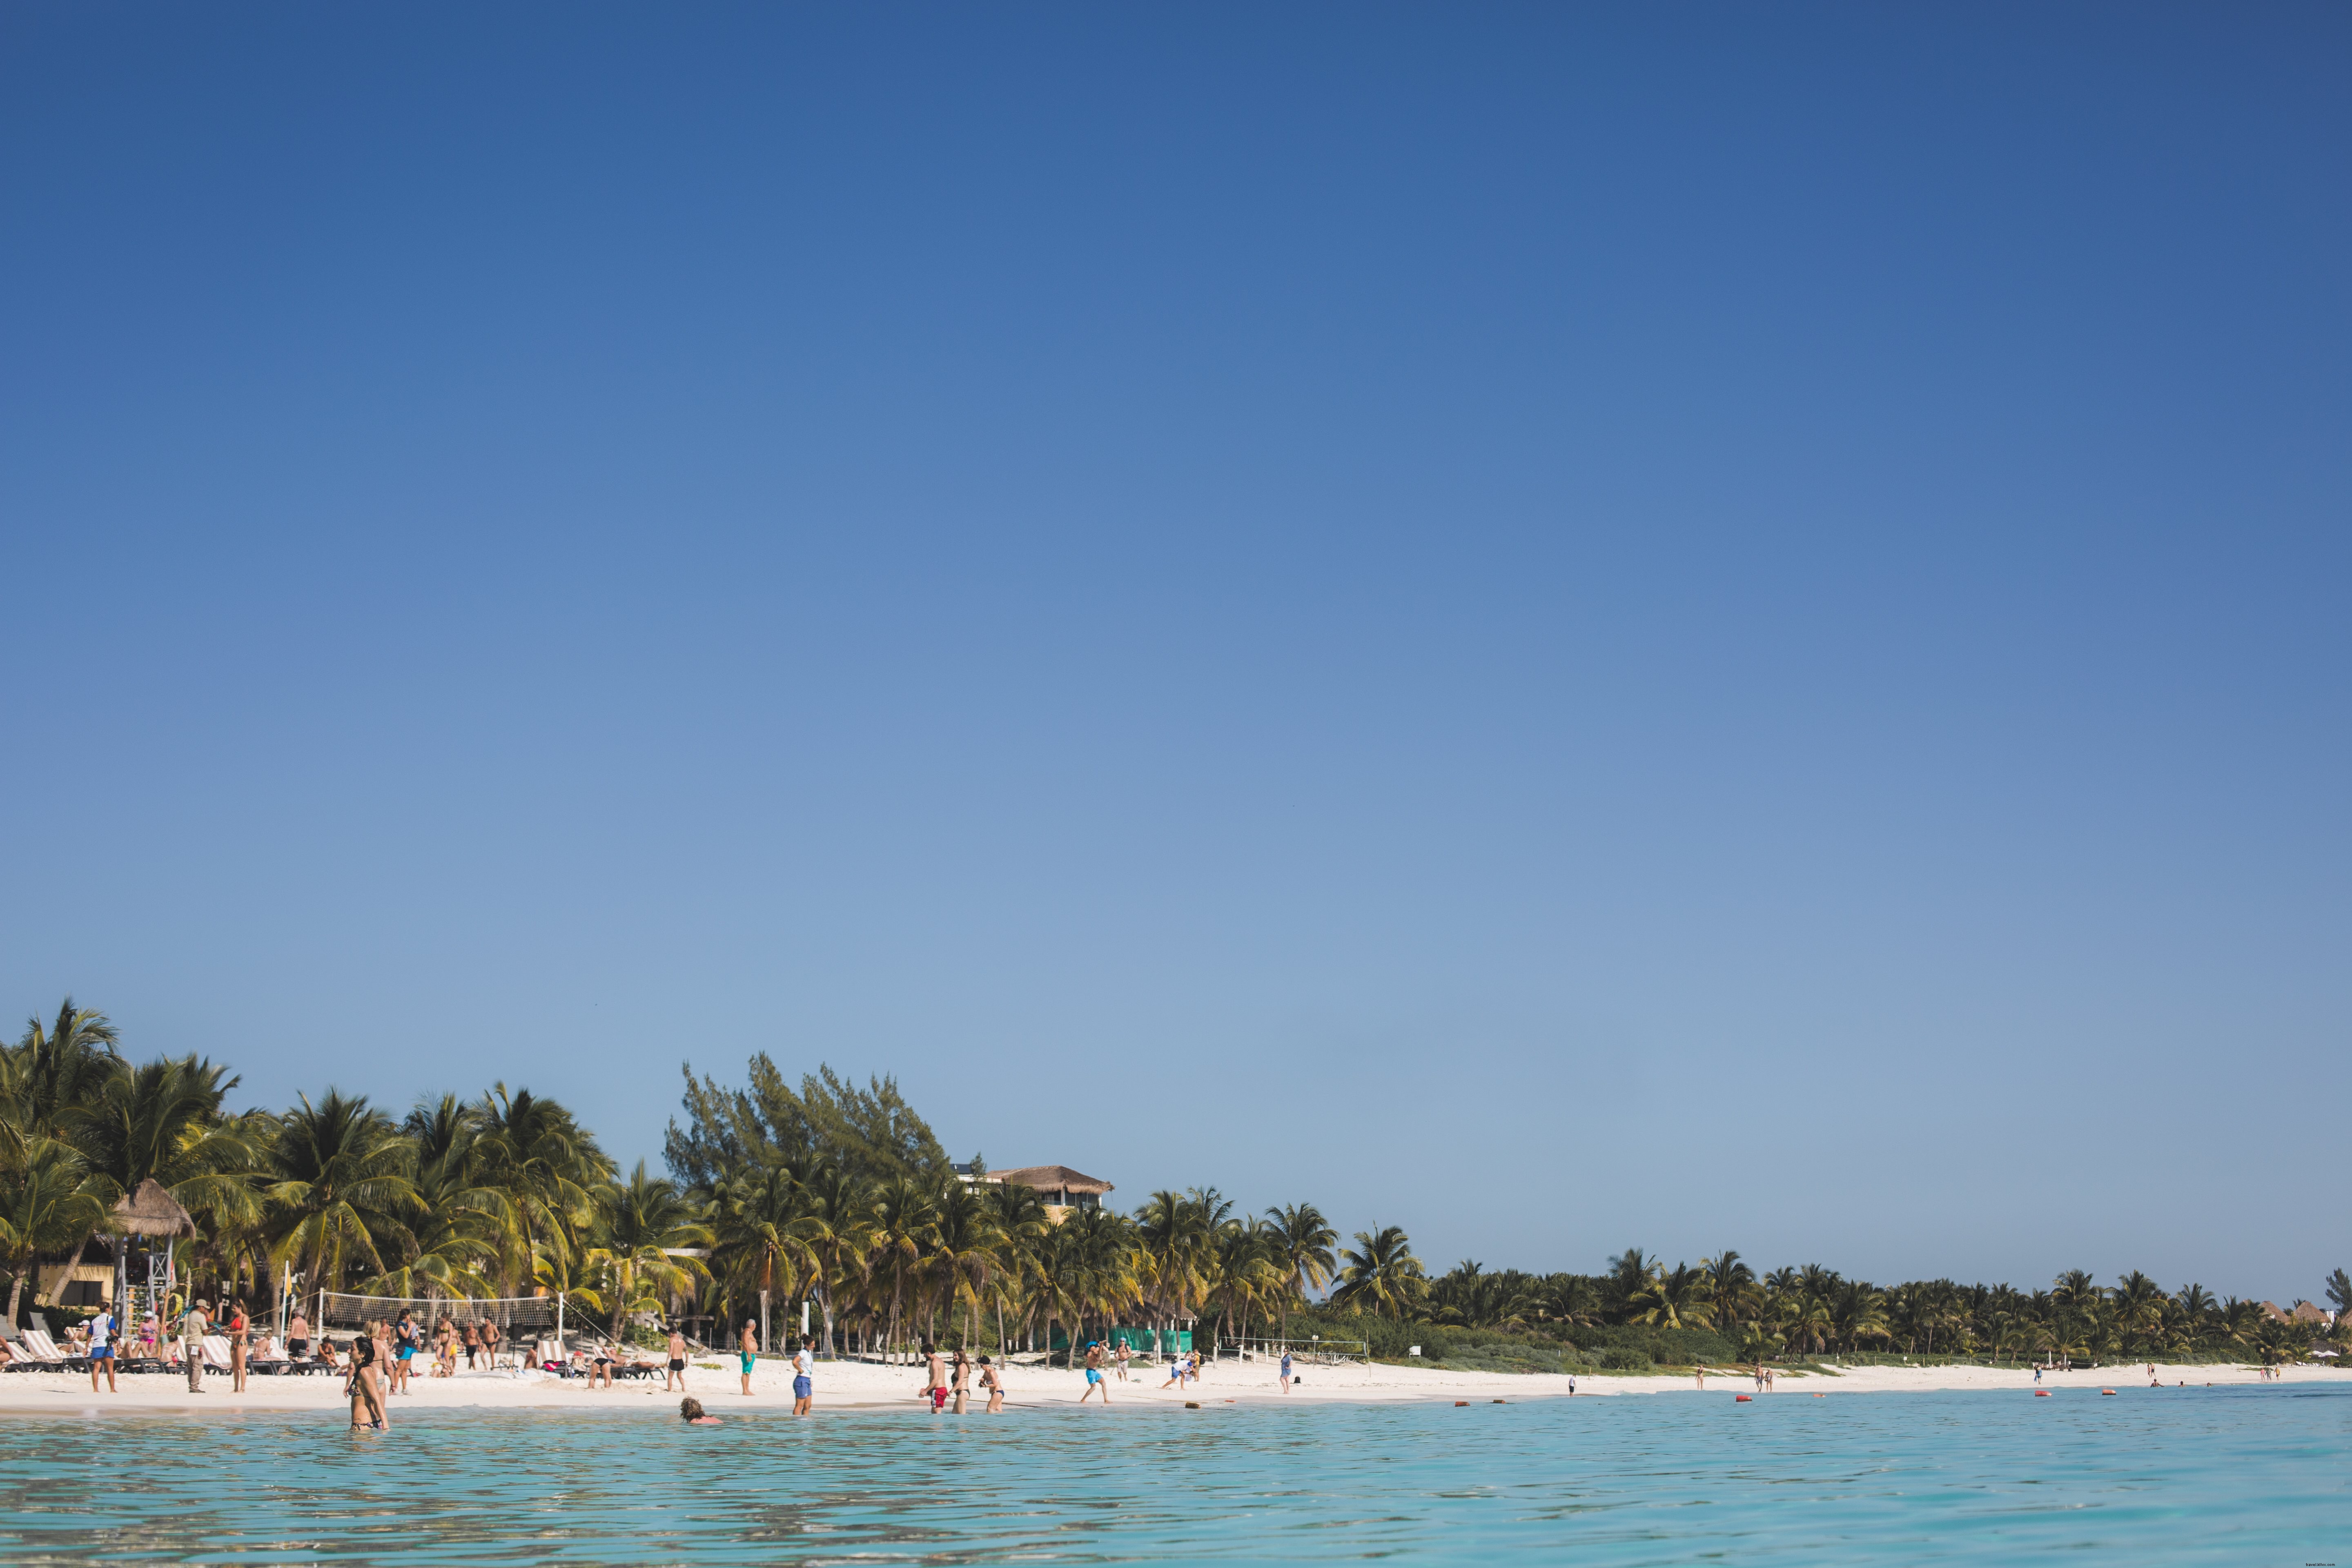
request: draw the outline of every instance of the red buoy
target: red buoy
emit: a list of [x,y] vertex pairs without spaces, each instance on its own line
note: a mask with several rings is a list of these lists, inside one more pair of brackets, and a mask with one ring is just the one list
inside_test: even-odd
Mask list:
[[1750,1394],[1735,1394],[1735,1402],[1751,1402],[1752,1398]]

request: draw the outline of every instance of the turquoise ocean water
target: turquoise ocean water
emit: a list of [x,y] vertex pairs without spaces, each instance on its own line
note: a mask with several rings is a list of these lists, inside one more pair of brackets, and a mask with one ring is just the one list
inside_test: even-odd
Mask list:
[[390,1434],[351,1436],[329,1417],[13,1419],[0,1426],[0,1559],[11,1563],[817,1563],[1402,1562],[1596,1564],[2084,1563],[2352,1565],[2352,1386],[2093,1392],[1774,1396],[1738,1405],[1728,1394],[1493,1404],[1019,1412],[997,1418],[844,1412],[804,1423],[770,1413],[692,1430],[669,1416],[450,1412],[403,1420]]

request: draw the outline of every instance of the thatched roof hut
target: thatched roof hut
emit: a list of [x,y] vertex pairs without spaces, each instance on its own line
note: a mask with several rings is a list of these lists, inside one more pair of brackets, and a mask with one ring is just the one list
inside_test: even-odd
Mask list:
[[198,1231],[191,1215],[153,1178],[142,1180],[137,1189],[116,1205],[111,1213],[125,1234],[152,1237],[194,1237]]
[[1033,1188],[1049,1207],[1097,1207],[1103,1196],[1114,1190],[1112,1184],[1081,1173],[1066,1166],[1054,1165],[988,1173],[990,1181]]

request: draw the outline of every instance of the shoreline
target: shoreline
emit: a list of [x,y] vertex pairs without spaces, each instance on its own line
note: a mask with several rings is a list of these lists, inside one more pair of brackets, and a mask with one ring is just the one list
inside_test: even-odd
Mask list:
[[[1163,1389],[1164,1369],[1137,1368],[1128,1383],[1109,1382],[1109,1409],[1182,1409],[1189,1399],[1205,1407],[1548,1400],[1570,1398],[1569,1376],[1553,1373],[1452,1373],[1441,1368],[1358,1364],[1301,1368],[1292,1393],[1282,1393],[1269,1363],[1212,1363],[1190,1389]],[[117,1393],[92,1392],[86,1373],[14,1372],[0,1375],[0,1417],[16,1414],[101,1417],[109,1414],[341,1412],[347,1408],[339,1376],[253,1377],[244,1394],[231,1393],[226,1373],[208,1373],[203,1394],[190,1394],[180,1373],[119,1377]],[[657,1377],[597,1388],[538,1373],[462,1372],[451,1379],[415,1379],[412,1393],[393,1397],[394,1426],[403,1411],[594,1409],[616,1415],[675,1415],[678,1393],[663,1391]],[[1834,1373],[1781,1374],[1772,1394],[1760,1394],[1744,1372],[1709,1373],[1703,1394],[1727,1400],[1744,1393],[1759,1402],[1812,1395],[1973,1391],[2031,1394],[2033,1370],[1959,1365],[1935,1367],[1856,1367]],[[919,1393],[921,1368],[860,1363],[820,1363],[815,1380],[817,1415],[929,1410]],[[730,1360],[718,1371],[691,1366],[686,1390],[722,1418],[733,1411],[789,1414],[792,1399],[786,1363],[761,1361],[746,1399]],[[2323,1367],[2290,1366],[2268,1384],[2252,1364],[2172,1365],[2158,1362],[2161,1389],[2351,1383],[2352,1377]],[[1079,1407],[1084,1374],[1063,1369],[1015,1368],[1012,1373],[1006,1413]],[[1574,1397],[1700,1395],[1694,1377],[1579,1374]],[[2044,1373],[2043,1390],[2152,1392],[2143,1364]],[[968,1415],[984,1415],[984,1399],[974,1398]]]

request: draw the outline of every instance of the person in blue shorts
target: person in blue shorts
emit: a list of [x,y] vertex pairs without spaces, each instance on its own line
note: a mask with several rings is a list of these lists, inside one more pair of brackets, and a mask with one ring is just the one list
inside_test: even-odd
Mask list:
[[114,1320],[110,1311],[102,1309],[89,1325],[89,1362],[94,1394],[98,1389],[101,1364],[105,1373],[108,1393],[117,1392],[115,1382],[116,1357],[113,1345]]
[[740,1370],[741,1392],[746,1397],[751,1394],[751,1378],[758,1349],[758,1333],[756,1321],[747,1319],[742,1326],[740,1337]]
[[794,1375],[793,1384],[794,1416],[811,1415],[813,1396],[814,1339],[804,1336],[793,1358]]
[[394,1346],[390,1393],[407,1393],[411,1361],[417,1348],[418,1334],[410,1310],[404,1308],[398,1315],[394,1335]]
[[1104,1405],[1108,1405],[1108,1386],[1102,1375],[1103,1356],[1099,1342],[1089,1342],[1085,1358],[1087,1390],[1082,1394],[1080,1403],[1085,1403],[1087,1398],[1097,1393],[1101,1393]]

